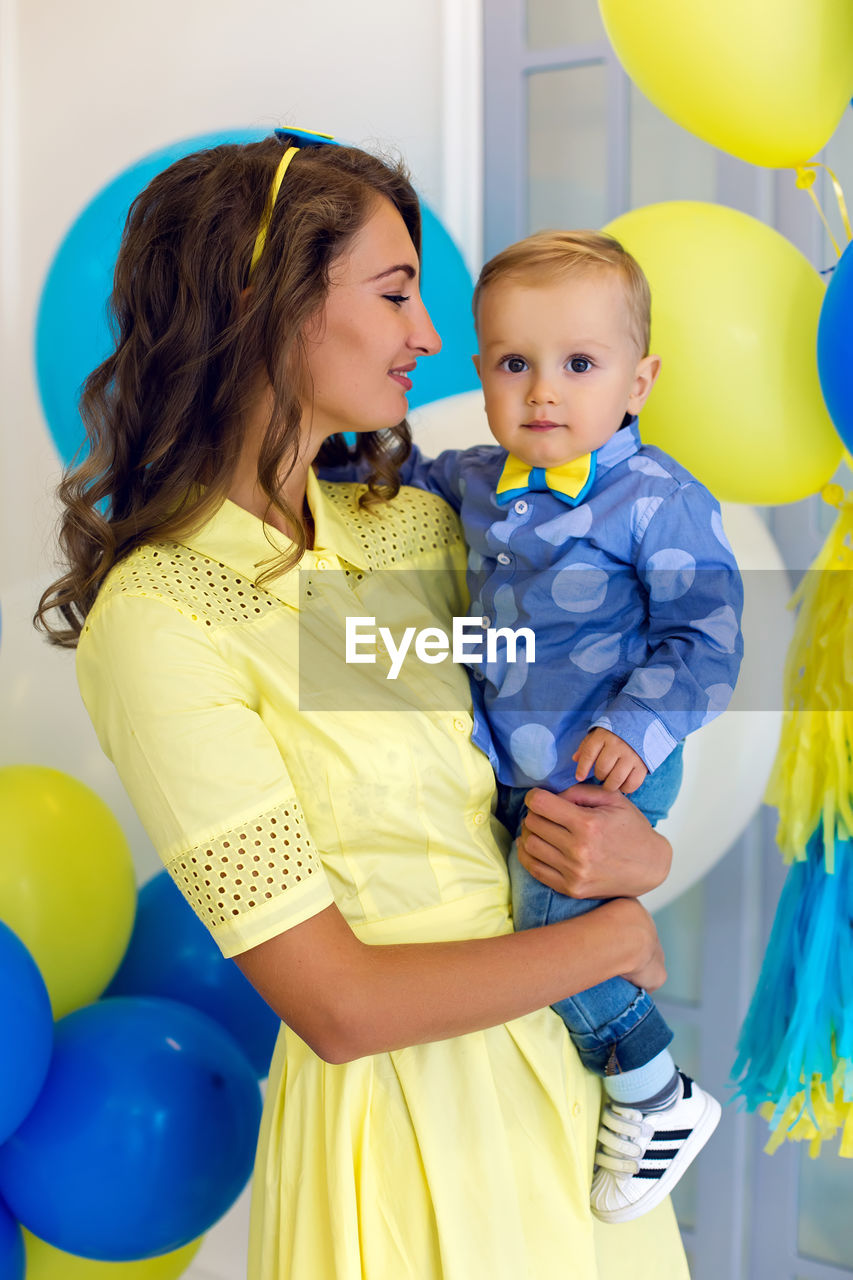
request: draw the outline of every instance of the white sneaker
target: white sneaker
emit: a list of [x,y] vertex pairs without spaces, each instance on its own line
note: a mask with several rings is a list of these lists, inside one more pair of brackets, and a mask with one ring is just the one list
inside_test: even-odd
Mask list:
[[636,1218],[658,1205],[671,1191],[716,1128],[721,1115],[721,1105],[683,1073],[679,1073],[679,1092],[673,1103],[662,1111],[644,1112],[610,1101],[605,1105],[599,1131],[590,1201],[593,1215],[604,1222],[617,1223]]

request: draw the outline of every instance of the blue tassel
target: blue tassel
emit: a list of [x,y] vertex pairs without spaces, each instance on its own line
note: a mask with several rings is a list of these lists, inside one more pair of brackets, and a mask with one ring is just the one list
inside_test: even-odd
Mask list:
[[[765,1107],[772,1131],[782,1126],[775,1145],[785,1137],[827,1138],[845,1125],[853,1098],[853,841],[835,840],[833,873],[826,871],[822,831],[819,827],[808,842],[805,860],[791,864],[780,899],[757,987],[739,1039],[737,1059],[732,1074],[749,1110]],[[799,1133],[790,1132],[799,1123]]]

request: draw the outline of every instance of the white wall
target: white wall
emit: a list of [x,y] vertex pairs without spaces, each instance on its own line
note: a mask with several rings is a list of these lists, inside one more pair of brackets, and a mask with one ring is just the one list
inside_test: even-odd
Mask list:
[[97,190],[133,160],[177,139],[218,129],[290,123],[323,130],[356,143],[391,145],[402,150],[426,199],[440,206],[442,170],[439,133],[441,81],[441,8],[409,0],[367,0],[359,5],[336,0],[148,0],[142,5],[119,0],[2,0],[2,125],[3,387],[0,582],[40,568],[47,523],[43,496],[55,462],[38,405],[33,376],[32,333],[39,292],[53,254],[74,217]]

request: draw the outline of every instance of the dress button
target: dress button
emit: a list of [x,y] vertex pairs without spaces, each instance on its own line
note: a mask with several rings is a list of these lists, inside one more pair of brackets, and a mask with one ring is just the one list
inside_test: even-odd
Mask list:
[[467,726],[465,721],[461,717],[456,717],[453,721],[453,726],[457,731],[462,732],[466,731]]
[[478,812],[474,814],[473,821],[476,826],[481,826],[486,823],[487,819],[487,815],[482,812]]
[[491,620],[488,616],[484,615],[481,620],[481,624],[484,630],[488,630],[491,626]]
[[484,680],[484,674],[478,669],[473,670],[473,676],[476,681],[480,682]]
[[511,557],[506,553],[502,552],[497,555],[497,562],[502,565],[509,565],[511,562]]
[[528,505],[526,501],[520,498],[514,505],[515,513],[522,514],[526,513],[528,509]]

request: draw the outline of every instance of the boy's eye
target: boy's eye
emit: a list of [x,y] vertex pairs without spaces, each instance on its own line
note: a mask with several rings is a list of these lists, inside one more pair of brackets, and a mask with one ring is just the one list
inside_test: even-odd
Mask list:
[[499,366],[511,373],[520,373],[526,370],[527,366],[526,362],[523,358],[515,356],[509,356],[501,360]]
[[569,364],[572,371],[579,374],[587,372],[592,366],[591,362],[588,358],[581,356],[571,357]]
[[385,298],[398,306],[409,300],[410,295],[384,295]]

